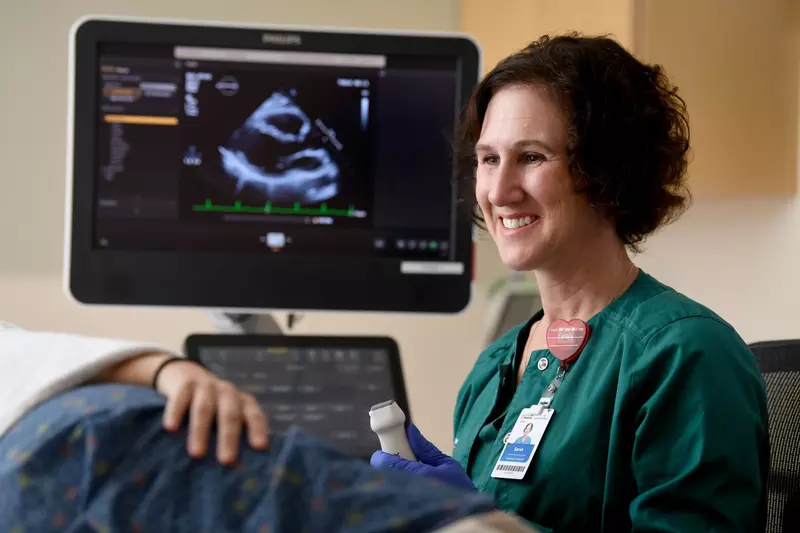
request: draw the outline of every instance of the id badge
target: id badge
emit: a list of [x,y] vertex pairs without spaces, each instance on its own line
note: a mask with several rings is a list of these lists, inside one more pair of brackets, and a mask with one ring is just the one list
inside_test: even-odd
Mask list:
[[494,467],[492,474],[492,478],[510,479],[519,480],[523,479],[534,456],[549,422],[554,413],[553,409],[529,409],[523,409],[511,432],[508,437],[500,457]]

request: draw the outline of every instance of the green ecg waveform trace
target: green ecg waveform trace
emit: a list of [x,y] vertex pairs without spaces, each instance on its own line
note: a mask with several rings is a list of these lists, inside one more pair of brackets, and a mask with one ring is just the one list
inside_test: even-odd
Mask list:
[[270,201],[261,206],[251,206],[243,205],[238,201],[231,205],[215,205],[209,199],[204,204],[200,204],[192,206],[192,211],[201,212],[238,213],[261,214],[313,215],[316,216],[338,216],[345,217],[364,216],[363,212],[356,210],[354,205],[350,205],[348,209],[332,208],[328,208],[326,203],[321,204],[318,208],[313,208],[301,207],[299,203],[295,203],[293,207],[287,207],[273,206]]

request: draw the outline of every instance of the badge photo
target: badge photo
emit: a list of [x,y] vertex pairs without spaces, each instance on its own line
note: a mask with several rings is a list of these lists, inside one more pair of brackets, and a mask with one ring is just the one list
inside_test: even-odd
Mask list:
[[517,420],[511,433],[506,436],[502,452],[492,472],[492,477],[497,478],[522,480],[524,477],[541,440],[548,423],[553,413],[553,409],[546,409],[536,414],[533,409],[524,409]]

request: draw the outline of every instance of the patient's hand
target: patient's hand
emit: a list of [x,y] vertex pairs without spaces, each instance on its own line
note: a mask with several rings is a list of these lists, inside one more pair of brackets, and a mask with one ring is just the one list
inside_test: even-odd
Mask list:
[[158,377],[157,390],[168,398],[164,414],[164,427],[168,430],[177,430],[187,412],[189,416],[188,452],[195,457],[203,457],[207,452],[212,422],[216,421],[217,437],[217,458],[221,463],[230,464],[236,460],[239,449],[242,430],[246,428],[249,445],[255,449],[266,449],[268,442],[268,423],[265,415],[254,397],[240,391],[231,383],[220,379],[198,364],[187,361],[171,363],[164,368]]
[[[189,414],[187,449],[189,454],[195,457],[202,457],[207,453],[212,424],[216,422],[217,443],[216,450],[217,459],[224,464],[233,463],[237,458],[242,430],[246,428],[249,445],[255,449],[266,449],[268,442],[268,423],[265,415],[253,396],[240,391],[231,383],[221,380],[200,365],[187,360],[172,362],[163,368],[155,385],[158,391],[167,398],[163,421],[166,430],[175,431],[179,429],[185,416]],[[98,377],[98,381],[132,384],[150,387],[154,374],[162,363],[173,357],[160,353],[151,353],[129,359],[109,369]]]

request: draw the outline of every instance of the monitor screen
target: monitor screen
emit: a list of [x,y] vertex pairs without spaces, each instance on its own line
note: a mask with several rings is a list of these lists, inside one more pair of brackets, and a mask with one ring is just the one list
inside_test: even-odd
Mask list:
[[471,275],[470,211],[453,176],[453,136],[461,106],[477,77],[478,53],[472,41],[459,36],[424,36],[170,24],[90,19],[76,26],[74,41],[74,120],[69,277],[69,290],[80,302],[200,306],[230,308],[337,309],[457,312],[468,303]]
[[235,384],[238,388],[255,396],[268,418],[271,431],[281,433],[296,425],[347,454],[366,459],[381,446],[370,427],[369,412],[371,405],[394,399],[410,418],[397,346],[390,338],[381,337],[367,338],[337,337],[196,335],[186,340],[188,357],[200,362],[218,376]]

